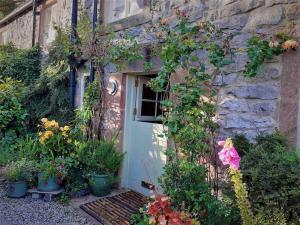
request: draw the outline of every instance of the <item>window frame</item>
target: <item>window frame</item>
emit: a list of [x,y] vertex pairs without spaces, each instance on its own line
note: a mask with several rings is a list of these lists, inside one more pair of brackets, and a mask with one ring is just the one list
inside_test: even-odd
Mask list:
[[114,32],[130,28],[136,26],[144,24],[150,21],[151,21],[151,8],[150,4],[151,0],[144,0],[145,6],[141,13],[140,13],[123,18],[122,19],[111,22],[106,22],[107,20],[105,17],[105,10],[106,8],[105,1],[101,1],[100,4],[100,23],[102,24],[109,25],[110,29],[110,31],[114,31]]
[[[161,120],[159,117],[162,115],[157,115],[158,111],[158,108],[161,103],[161,100],[158,99],[160,93],[156,92],[156,98],[155,100],[147,99],[143,99],[143,85],[147,83],[152,77],[147,76],[149,75],[138,75],[136,79],[136,84],[137,82],[136,89],[135,108],[136,111],[134,119],[135,121],[144,122],[152,122],[154,123],[161,122]],[[155,115],[153,116],[143,116],[141,115],[142,111],[142,106],[143,102],[150,102],[155,103]]]

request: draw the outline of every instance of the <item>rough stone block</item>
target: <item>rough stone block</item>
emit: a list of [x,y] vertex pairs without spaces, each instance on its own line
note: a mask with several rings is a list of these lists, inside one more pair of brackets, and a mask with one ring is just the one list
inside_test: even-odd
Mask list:
[[222,101],[220,105],[221,107],[230,111],[239,112],[247,112],[249,110],[248,107],[247,101],[243,99],[226,99]]
[[215,80],[214,81],[214,85],[219,86],[225,85],[229,85],[235,83],[236,80],[238,75],[235,73],[230,73],[232,74],[224,75],[220,75],[216,76]]
[[274,102],[257,102],[259,103],[254,103],[250,104],[250,111],[254,113],[271,113],[275,111],[276,107]]
[[247,23],[248,19],[248,15],[244,14],[242,15],[238,15],[224,18],[220,19],[214,21],[214,24],[220,28],[224,29],[237,30],[241,30]]
[[291,4],[286,6],[285,12],[287,19],[291,20],[295,20],[300,18],[300,2],[297,3],[293,4]]
[[235,15],[242,13],[248,12],[251,10],[255,9],[264,5],[264,0],[241,0],[243,1],[238,1],[233,3],[226,6],[221,9],[221,17],[227,17]]
[[279,78],[281,74],[280,73],[279,69],[274,67],[265,67],[264,72],[263,70],[263,75],[269,77],[273,79]]
[[242,114],[244,115],[234,114],[230,114],[225,117],[226,123],[225,128],[244,129],[249,129],[273,127],[275,123],[273,119],[270,117],[264,117],[260,116],[250,115]]
[[298,0],[266,0],[266,6],[268,7],[273,6],[278,4],[282,4],[293,3],[298,2]]
[[232,63],[224,67],[224,70],[229,73],[233,73],[240,72],[245,70],[245,66],[248,60],[248,56],[246,52],[237,52],[239,53],[235,53],[232,60],[233,60],[234,63]]
[[247,42],[253,35],[248,33],[244,33],[242,34],[241,34],[234,36],[232,40],[230,42],[230,46],[233,48],[238,48],[245,47],[247,43]]
[[237,97],[240,98],[259,99],[269,100],[273,99],[277,99],[279,96],[279,92],[278,87],[274,86],[270,86],[270,84],[260,84],[256,85],[252,85],[238,86],[229,91],[229,93],[231,93]]
[[248,30],[252,30],[252,31],[265,25],[276,25],[282,20],[283,16],[283,9],[281,5],[279,5],[275,6],[266,8],[260,8],[252,12],[249,18],[249,20],[245,28],[243,29]]

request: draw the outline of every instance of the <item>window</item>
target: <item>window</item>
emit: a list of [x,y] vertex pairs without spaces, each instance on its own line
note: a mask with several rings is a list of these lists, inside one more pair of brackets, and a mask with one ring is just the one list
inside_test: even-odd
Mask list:
[[137,14],[142,13],[145,8],[145,0],[105,0],[104,3],[104,22],[107,23],[111,23]]
[[83,104],[85,90],[87,85],[89,81],[89,73],[85,71],[79,70],[76,76],[76,81],[75,98],[75,107],[81,107]]
[[162,114],[162,106],[161,102],[163,98],[163,93],[161,93],[155,92],[148,87],[147,84],[150,79],[156,77],[154,76],[138,76],[136,82],[136,86],[137,90],[136,91],[137,95],[136,99],[135,118],[135,120],[140,121],[155,122],[159,122],[161,118],[159,118]]

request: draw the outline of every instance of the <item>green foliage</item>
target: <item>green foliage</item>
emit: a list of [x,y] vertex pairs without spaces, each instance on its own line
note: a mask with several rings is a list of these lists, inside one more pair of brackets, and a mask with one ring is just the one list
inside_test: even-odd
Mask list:
[[11,78],[6,78],[2,81],[0,81],[0,138],[4,136],[6,131],[13,130],[19,135],[25,127],[25,120],[27,115],[26,111],[22,105],[22,101],[24,97],[25,89],[24,85],[19,81],[14,80]]
[[52,119],[54,119],[63,124],[69,123],[74,117],[74,113],[69,100],[69,84],[68,79],[71,62],[72,62],[71,57],[75,51],[68,38],[68,33],[62,30],[57,28],[57,35],[55,39],[51,44],[48,55],[43,66],[40,76],[36,81],[28,97],[28,101],[26,103],[30,116],[30,120],[32,121],[31,127],[35,126],[40,118],[46,117]]
[[136,225],[149,225],[149,216],[145,213],[142,212],[141,214],[136,214],[132,215],[131,219],[130,223],[131,221],[131,224]]
[[[212,40],[220,34],[211,23],[206,23],[204,31],[197,26],[190,26],[186,18],[180,18],[180,24],[174,28],[167,26],[161,26],[157,32],[163,33],[161,43],[158,50],[159,56],[163,63],[163,65],[156,78],[151,80],[148,85],[154,90],[161,92],[168,92],[172,98],[163,100],[162,103],[167,112],[162,119],[164,124],[168,127],[167,137],[174,139],[178,151],[182,151],[192,159],[205,155],[211,151],[210,147],[211,139],[215,130],[217,129],[217,125],[213,120],[215,113],[215,106],[213,99],[215,95],[215,91],[210,86],[213,80],[213,75],[206,71],[206,66],[200,59],[195,52],[197,51],[208,52],[209,61],[216,71],[228,63],[225,59],[225,50]],[[179,84],[170,83],[171,77],[180,69],[184,71],[180,78],[183,82]],[[199,34],[202,38],[197,38]]]
[[95,174],[113,174],[117,172],[121,167],[124,156],[124,154],[119,152],[116,148],[114,141],[98,140],[89,140],[79,144],[77,150],[76,148],[77,154],[77,160],[81,162],[85,165],[86,172],[90,175]]
[[52,158],[46,158],[42,159],[38,164],[37,162],[37,168],[38,172],[42,173],[42,179],[46,180],[50,177],[56,177],[61,181],[68,175],[68,171],[72,164],[72,159],[69,157],[58,157],[54,159]]
[[253,36],[255,37],[250,38],[247,43],[247,52],[249,59],[250,60],[246,66],[246,70],[244,74],[249,77],[255,77],[260,71],[262,65],[266,60],[270,60],[275,56],[281,54],[283,51],[281,46],[278,42],[278,46],[271,47],[269,44],[270,42],[266,40],[264,40],[257,36]]
[[232,138],[233,144],[238,151],[239,156],[242,157],[247,153],[248,153],[250,149],[252,146],[252,145],[247,138],[243,135],[236,135]]
[[206,180],[206,170],[204,166],[195,164],[182,159],[178,160],[172,158],[165,167],[164,175],[160,179],[161,185],[165,193],[170,197],[172,204],[176,209],[190,212],[192,216],[201,222],[201,224],[210,225],[235,224],[237,218],[234,218],[233,210],[226,206],[225,202],[220,201],[215,197],[211,195],[211,189]]
[[276,132],[276,133],[268,135],[262,135],[257,137],[257,141],[245,155],[242,159],[241,164],[241,168],[244,175],[244,181],[247,183],[250,200],[254,209],[259,210],[260,208],[275,209],[282,208],[286,219],[289,221],[299,221],[300,215],[300,193],[299,189],[300,183],[300,161],[299,157],[295,151],[288,148],[286,140],[283,136]]
[[26,159],[21,159],[21,160],[13,162],[7,165],[5,172],[5,177],[8,181],[12,182],[21,181],[29,181],[32,179],[35,166],[33,161],[29,161]]
[[41,51],[40,47],[35,47],[28,49],[17,49],[13,44],[4,45],[0,46],[0,76],[8,77],[12,77],[13,79],[23,81],[24,85],[29,86],[35,83],[36,79],[38,79],[40,75],[41,69]]
[[61,194],[56,200],[56,202],[58,202],[60,204],[65,205],[69,205],[70,203],[70,197],[65,193]]
[[284,213],[280,210],[275,209],[271,210],[270,209],[264,210],[266,209],[260,209],[255,217],[255,221],[254,224],[257,225],[286,225],[288,224],[285,218],[285,217]]
[[90,131],[91,120],[94,114],[93,110],[95,106],[99,101],[101,97],[99,84],[99,80],[97,77],[93,82],[88,85],[86,89],[84,94],[83,105],[75,111],[75,121],[74,119],[75,129],[71,132],[76,136],[77,140],[90,139],[92,135]]

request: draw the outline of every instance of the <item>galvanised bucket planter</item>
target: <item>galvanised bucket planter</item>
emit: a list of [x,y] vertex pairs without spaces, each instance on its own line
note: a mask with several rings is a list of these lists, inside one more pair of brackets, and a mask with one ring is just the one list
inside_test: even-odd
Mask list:
[[52,177],[45,177],[43,173],[39,173],[38,176],[38,190],[41,191],[49,192],[51,191],[55,191],[61,188],[58,182],[58,178],[56,176]]
[[23,181],[19,181],[17,182],[9,182],[8,186],[7,195],[8,197],[15,198],[20,198],[25,196],[27,192],[27,182]]
[[90,179],[89,178],[89,183],[91,190],[92,194],[98,197],[101,197],[109,194],[111,189],[112,183],[113,174],[109,174],[107,175],[92,175]]

